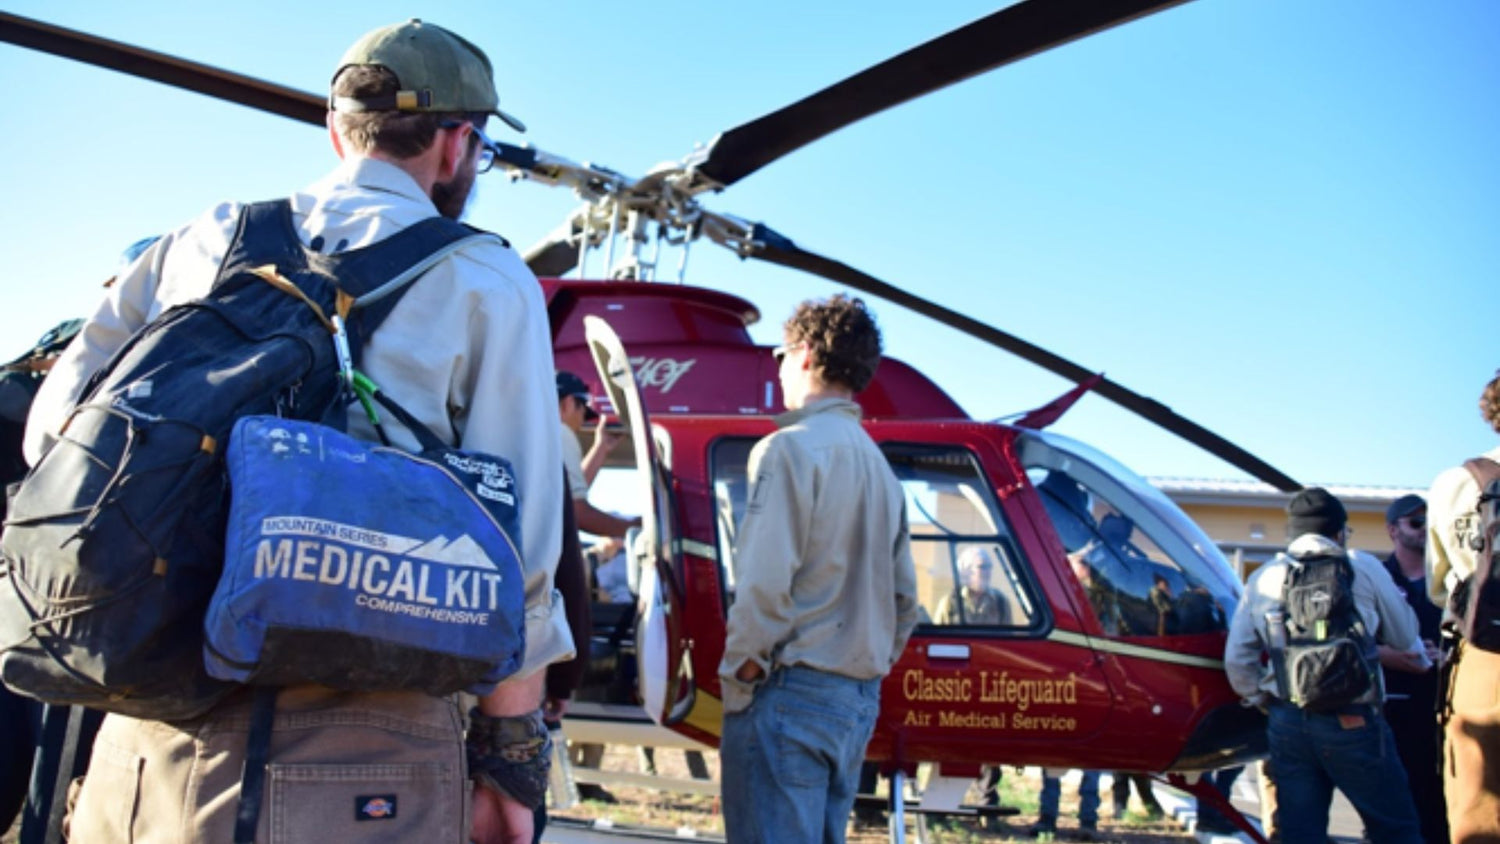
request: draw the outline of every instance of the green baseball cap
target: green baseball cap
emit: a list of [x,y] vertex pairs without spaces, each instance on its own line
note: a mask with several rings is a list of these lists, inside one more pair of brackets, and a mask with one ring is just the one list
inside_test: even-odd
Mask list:
[[330,108],[335,111],[351,112],[370,111],[461,112],[494,114],[517,132],[525,132],[524,123],[500,109],[490,61],[477,46],[447,29],[415,19],[406,22],[376,29],[363,36],[344,54],[334,75],[335,79],[345,68],[355,65],[377,65],[385,67],[397,77],[400,89],[394,96],[366,98],[330,97]]

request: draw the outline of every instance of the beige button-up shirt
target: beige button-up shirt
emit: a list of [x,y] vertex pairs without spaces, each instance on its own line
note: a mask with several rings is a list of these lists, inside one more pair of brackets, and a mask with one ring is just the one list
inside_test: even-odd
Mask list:
[[757,684],[738,681],[733,675],[744,662],[754,662],[768,674],[779,666],[800,665],[857,679],[870,679],[886,675],[900,654],[918,619],[914,567],[910,551],[904,492],[881,452],[861,426],[859,405],[844,399],[825,399],[778,417],[779,430],[757,443],[748,460],[749,500],[737,537],[733,563],[737,588],[729,615],[726,647],[720,670],[726,712],[746,709]]

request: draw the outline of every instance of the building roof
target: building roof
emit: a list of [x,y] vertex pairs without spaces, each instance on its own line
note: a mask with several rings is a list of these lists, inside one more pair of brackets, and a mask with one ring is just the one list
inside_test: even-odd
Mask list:
[[[1280,491],[1268,484],[1261,481],[1162,477],[1149,477],[1148,481],[1176,502],[1218,506],[1284,507],[1294,494]],[[1310,486],[1322,486],[1335,496],[1351,511],[1383,511],[1394,499],[1407,494],[1425,495],[1427,489],[1398,486],[1382,486],[1327,483]]]

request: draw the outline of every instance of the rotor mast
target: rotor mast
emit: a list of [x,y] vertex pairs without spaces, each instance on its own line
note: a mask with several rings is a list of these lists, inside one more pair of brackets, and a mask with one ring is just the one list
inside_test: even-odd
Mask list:
[[[704,208],[697,195],[718,187],[695,169],[696,153],[680,161],[660,164],[638,180],[601,165],[575,162],[536,148],[499,143],[502,153],[495,162],[507,171],[512,180],[528,180],[569,189],[582,201],[565,222],[525,253],[524,258],[540,275],[561,275],[576,264],[581,278],[586,272],[589,252],[603,248],[607,256],[601,279],[656,281],[662,245],[684,249],[676,269],[676,282],[683,282],[689,245],[702,235],[744,257],[752,257],[757,247],[751,236],[755,225],[743,219]],[[616,257],[616,244],[623,238],[624,250]]]

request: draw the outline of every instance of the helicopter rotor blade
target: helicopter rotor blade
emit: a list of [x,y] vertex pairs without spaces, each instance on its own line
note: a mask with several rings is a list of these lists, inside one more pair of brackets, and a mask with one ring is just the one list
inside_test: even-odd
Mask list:
[[318,126],[324,126],[327,106],[323,98],[295,89],[158,52],[64,28],[0,11],[0,41],[171,85]]
[[785,107],[720,134],[693,162],[698,175],[707,179],[700,187],[726,188],[773,161],[836,130],[891,107],[971,77],[1181,3],[1187,0],[1024,0],[907,51]]
[[581,229],[570,220],[538,244],[528,249],[523,255],[524,260],[535,275],[539,277],[560,277],[574,268],[578,263],[581,240]]
[[[756,222],[752,229],[749,256],[784,266],[805,271],[900,305],[1004,350],[1076,383],[1082,383],[1098,374],[1015,336],[882,281],[838,261],[801,249],[789,239]],[[1139,394],[1106,378],[1100,378],[1093,389],[1102,396],[1282,491],[1291,492],[1302,489],[1302,485],[1242,448],[1178,414],[1162,403]]]

